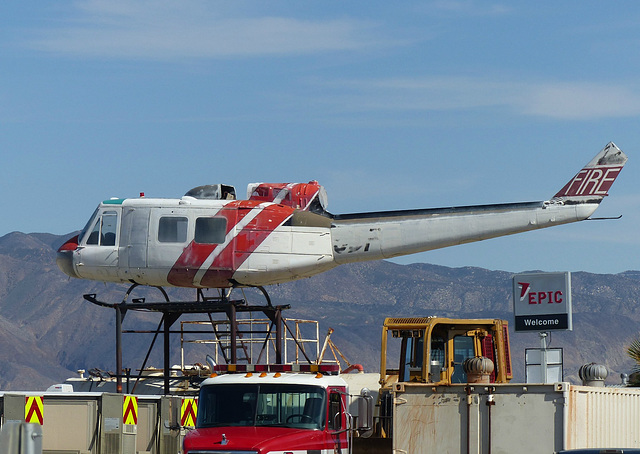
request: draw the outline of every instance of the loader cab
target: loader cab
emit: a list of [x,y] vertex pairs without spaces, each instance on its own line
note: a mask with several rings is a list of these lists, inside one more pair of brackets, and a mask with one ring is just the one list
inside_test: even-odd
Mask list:
[[511,366],[508,339],[508,325],[506,321],[498,320],[449,319],[432,317],[425,318],[387,318],[384,323],[382,335],[381,374],[380,381],[382,388],[389,388],[396,382],[413,382],[449,384],[458,383],[467,383],[468,378],[463,368],[463,363],[466,359],[481,356],[489,357],[494,363],[494,371],[490,378],[491,382],[508,382],[511,378]]

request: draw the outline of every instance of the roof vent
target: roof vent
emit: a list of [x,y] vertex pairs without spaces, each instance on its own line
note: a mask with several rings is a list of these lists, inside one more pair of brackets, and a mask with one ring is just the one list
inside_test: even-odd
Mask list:
[[604,387],[605,380],[608,376],[608,372],[606,366],[594,363],[590,363],[580,367],[578,374],[583,383],[584,386]]

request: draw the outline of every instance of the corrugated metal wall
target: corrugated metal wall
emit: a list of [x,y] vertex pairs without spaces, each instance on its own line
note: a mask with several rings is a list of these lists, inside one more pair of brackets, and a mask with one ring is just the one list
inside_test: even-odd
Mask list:
[[640,388],[602,388],[579,386],[571,386],[569,391],[568,408],[567,448],[576,448],[592,447],[599,448],[617,448],[640,447]]
[[578,448],[613,448],[640,447],[640,388],[606,388],[574,386],[567,383],[545,384],[508,384],[436,386],[424,384],[401,383],[396,385],[394,408],[394,435],[393,446],[397,453],[417,453],[424,452],[481,454],[486,453],[496,454],[520,452],[548,454],[565,449]]

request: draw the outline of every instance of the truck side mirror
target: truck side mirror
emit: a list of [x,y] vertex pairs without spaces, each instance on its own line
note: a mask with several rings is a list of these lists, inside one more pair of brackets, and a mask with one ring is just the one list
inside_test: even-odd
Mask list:
[[358,400],[358,431],[361,437],[366,438],[370,437],[373,432],[373,398],[369,389],[367,388],[362,388]]

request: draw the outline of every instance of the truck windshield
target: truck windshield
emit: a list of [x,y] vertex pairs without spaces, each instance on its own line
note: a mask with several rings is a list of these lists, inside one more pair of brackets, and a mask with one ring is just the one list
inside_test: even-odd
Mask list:
[[206,386],[201,389],[198,405],[197,428],[229,426],[275,426],[312,429],[323,429],[325,425],[326,413],[325,391],[321,387],[309,385],[295,385],[222,384]]

